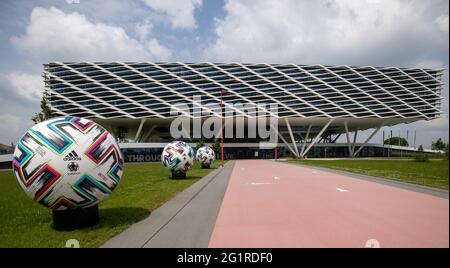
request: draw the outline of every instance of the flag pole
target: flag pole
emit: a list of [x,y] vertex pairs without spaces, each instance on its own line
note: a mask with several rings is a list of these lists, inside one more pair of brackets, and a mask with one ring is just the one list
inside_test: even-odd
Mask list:
[[223,123],[223,90],[221,87],[220,96],[220,101],[221,119],[221,163],[222,169],[224,166],[224,146]]

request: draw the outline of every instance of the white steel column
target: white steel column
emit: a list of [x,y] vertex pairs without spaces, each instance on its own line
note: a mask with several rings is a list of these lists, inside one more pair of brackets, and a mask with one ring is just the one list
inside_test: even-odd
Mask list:
[[296,154],[296,153],[288,143],[282,136],[279,132],[278,129],[277,129],[271,125],[270,126],[277,134],[283,142],[290,150],[295,156]]
[[138,139],[140,135],[144,124],[146,120],[146,118],[142,119],[141,120],[141,121],[135,136],[134,141],[137,142],[138,142]]
[[314,139],[306,149],[301,156],[303,158],[308,152],[312,147],[320,138],[323,133],[328,127],[334,119],[330,119],[328,122],[317,135]]
[[148,132],[139,139],[139,141],[144,141],[150,137],[153,131],[157,126],[156,125],[152,125],[152,126]]
[[349,134],[348,125],[347,121],[344,122],[345,131],[347,142],[349,153],[350,157],[351,156],[353,155],[352,146],[351,146]]
[[348,149],[349,149],[349,153],[350,157],[353,157],[355,148],[356,146],[356,142],[358,131],[358,129],[356,129],[353,137],[353,141],[351,144],[350,139],[349,133],[347,120],[346,122],[345,120],[344,125],[346,134]]
[[356,129],[354,133],[352,147],[352,155],[354,154],[355,150],[357,137],[358,131],[358,129]]
[[294,149],[296,151],[296,155],[298,158],[300,154],[299,153],[296,142],[295,141],[293,133],[289,122],[288,118],[285,118],[286,125],[288,129],[290,136]]
[[301,150],[300,155],[303,156],[303,154],[307,141],[307,140],[309,136],[310,131],[312,127],[311,123],[309,126],[306,134],[304,140]]
[[361,151],[363,147],[365,147],[371,138],[384,126],[384,122],[378,127],[377,127],[365,141],[352,156],[354,157],[355,156]]

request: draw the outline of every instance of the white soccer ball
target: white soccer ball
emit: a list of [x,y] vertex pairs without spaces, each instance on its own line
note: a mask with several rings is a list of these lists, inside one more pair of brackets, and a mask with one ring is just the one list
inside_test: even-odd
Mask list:
[[181,172],[185,172],[191,169],[193,165],[194,157],[194,152],[192,148],[186,143],[181,141],[173,141],[165,146],[161,158],[162,163],[165,167],[165,168],[175,173]]
[[210,165],[215,158],[215,153],[213,149],[211,147],[207,146],[203,146],[198,149],[196,153],[196,160],[205,165]]
[[40,204],[55,210],[62,210],[94,206],[109,196],[119,183],[122,175],[123,167],[123,159],[119,147],[111,134],[95,122],[86,119],[74,117],[57,117],[42,122],[29,129],[16,146],[13,159],[13,170],[19,184],[29,197]]

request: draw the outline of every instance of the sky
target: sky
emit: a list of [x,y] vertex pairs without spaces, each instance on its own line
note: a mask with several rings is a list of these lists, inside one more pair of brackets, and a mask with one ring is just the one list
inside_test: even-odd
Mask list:
[[[426,148],[430,148],[433,141],[440,137],[449,141],[449,88],[449,0],[335,0],[302,1],[298,0],[224,0],[39,0],[35,1],[17,0],[1,0],[0,5],[0,143],[8,144],[15,143],[32,124],[31,116],[39,110],[39,100],[44,87],[41,75],[44,63],[52,61],[171,61],[192,62],[201,61],[220,62],[322,64],[364,65],[432,68],[445,68],[441,118],[382,128],[388,133],[405,137],[408,130],[411,145],[413,133],[417,133],[416,145],[422,144]],[[383,135],[381,130],[371,141],[380,143]],[[370,134],[366,131],[357,135],[361,141]]]

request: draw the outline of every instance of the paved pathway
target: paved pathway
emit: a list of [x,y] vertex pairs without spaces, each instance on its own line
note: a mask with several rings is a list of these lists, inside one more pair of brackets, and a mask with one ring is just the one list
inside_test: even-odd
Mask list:
[[318,169],[270,161],[252,160],[243,160],[236,163],[209,243],[209,247],[365,247],[367,240],[372,246],[391,247],[449,247],[449,199],[445,198],[373,182]]
[[224,168],[216,170],[190,187],[156,210],[147,218],[105,243],[103,247],[272,247],[365,247],[368,240],[371,246],[392,247],[449,247],[449,208],[448,191],[441,191],[418,186],[399,183],[352,174],[266,160],[240,160],[227,162]]

